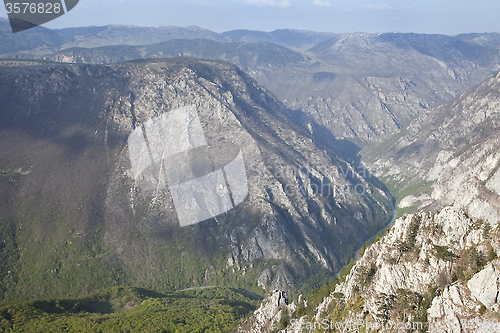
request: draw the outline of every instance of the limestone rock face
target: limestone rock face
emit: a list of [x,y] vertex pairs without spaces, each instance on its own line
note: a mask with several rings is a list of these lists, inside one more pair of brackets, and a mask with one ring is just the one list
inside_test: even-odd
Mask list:
[[500,331],[500,323],[492,321],[489,321],[479,326],[477,330],[476,329],[476,333],[495,333]]
[[281,290],[274,290],[270,295],[263,300],[260,306],[238,329],[237,333],[263,333],[270,332],[278,328],[283,313],[286,313],[287,316],[292,315],[296,309],[296,304],[294,303],[288,304],[288,300],[285,292]]
[[[384,237],[366,249],[364,253],[357,261],[343,283],[336,286],[334,292],[343,294],[348,301],[360,296],[364,299],[363,313],[357,313],[366,320],[378,322],[381,314],[381,295],[393,295],[394,303],[390,311],[395,311],[398,297],[403,297],[403,291],[419,297],[430,297],[431,302],[427,312],[428,320],[426,324],[430,332],[466,332],[467,326],[473,331],[479,329],[488,332],[496,325],[494,321],[488,321],[497,315],[499,302],[498,296],[499,288],[498,259],[487,263],[483,262],[495,258],[487,253],[500,252],[497,243],[499,236],[497,228],[494,232],[484,232],[490,229],[487,222],[469,217],[462,211],[458,211],[451,207],[446,207],[438,213],[419,213],[406,215],[398,219]],[[315,310],[315,322],[328,317],[330,307],[335,297],[332,292]],[[473,271],[470,265],[475,265],[474,261],[465,260],[471,253],[478,253],[483,263]],[[367,279],[367,273],[371,268],[372,276]],[[438,290],[429,296],[429,290]]]
[[[382,148],[371,147],[364,150],[364,159],[374,174],[388,182],[394,183],[396,188],[394,195],[398,198],[398,207],[403,208],[433,210],[452,205],[457,209],[464,209],[472,216],[486,220],[493,226],[500,220],[499,170],[500,160],[500,75],[497,74],[471,90],[462,94],[449,103],[423,114],[410,123],[408,127],[392,139]],[[404,194],[410,188],[415,189],[410,193]]]
[[428,312],[431,322],[432,332],[452,332],[461,333],[465,322],[468,325],[475,325],[470,329],[476,329],[479,325],[479,321],[475,324],[474,320],[481,316],[478,311],[481,305],[471,294],[467,287],[461,284],[455,284],[445,288],[442,295],[438,296],[432,301],[432,305],[429,309]]
[[[500,252],[497,241],[500,237],[499,230],[484,232],[489,229],[487,222],[467,216],[464,211],[458,211],[451,207],[447,207],[436,213],[427,213],[423,212],[405,215],[397,220],[385,236],[367,248],[346,277],[313,311],[313,317],[294,318],[284,332],[315,332],[314,325],[351,323],[350,326],[361,321],[362,326],[371,325],[418,325],[408,327],[423,327],[429,332],[455,333],[476,332],[493,332],[500,327],[497,320],[499,313],[499,283],[500,279],[498,269],[500,259],[494,259],[493,251]],[[362,307],[357,309],[348,305],[357,300],[363,299]],[[419,321],[423,317],[417,317],[423,310],[426,314],[426,322]],[[418,305],[425,299],[429,306],[422,308]],[[336,309],[348,309],[339,317]],[[388,328],[384,326],[388,332],[398,332],[397,328]],[[383,320],[385,313],[387,322]]]
[[487,309],[498,312],[500,303],[499,295],[500,293],[500,273],[498,269],[499,267],[500,261],[496,261],[491,263],[485,268],[475,275],[469,280],[467,285],[472,295],[486,307]]
[[[353,291],[359,283],[356,276],[361,268],[375,263],[378,268],[369,289],[375,294],[380,293],[395,293],[397,289],[409,289],[424,294],[429,285],[436,281],[442,270],[450,269],[453,265],[451,261],[441,260],[436,257],[435,245],[453,249],[452,252],[465,251],[473,247],[485,250],[485,246],[490,245],[491,240],[486,240],[480,228],[471,219],[466,217],[463,212],[457,211],[449,207],[436,214],[428,213],[419,213],[411,215],[406,215],[397,220],[388,232],[386,236],[366,250],[364,255],[357,262],[345,283],[339,286],[337,290],[350,298],[354,295]],[[399,251],[400,243],[412,236],[415,241],[413,246],[416,251],[410,255]],[[415,227],[419,229],[416,234],[411,234],[410,229]]]
[[428,312],[433,322],[436,332],[455,332],[460,333],[466,330],[480,332],[493,332],[500,327],[497,321],[492,319],[496,317],[484,317],[481,313],[482,306],[494,314],[498,314],[500,303],[498,298],[499,290],[499,277],[498,270],[499,260],[495,260],[487,265],[484,269],[474,275],[466,284],[462,283],[458,283],[447,287],[442,294],[434,299]]

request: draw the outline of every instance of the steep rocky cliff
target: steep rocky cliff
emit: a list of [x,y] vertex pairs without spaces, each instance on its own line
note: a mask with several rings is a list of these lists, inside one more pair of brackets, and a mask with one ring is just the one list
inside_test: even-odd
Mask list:
[[426,323],[430,332],[465,332],[467,327],[474,331],[475,326],[488,326],[494,319],[498,319],[498,300],[495,295],[499,292],[498,266],[500,262],[495,259],[500,250],[498,223],[492,226],[489,222],[470,218],[463,212],[448,207],[437,213],[418,213],[401,217],[382,239],[368,248],[352,269],[345,281],[335,288],[335,292],[344,295],[346,304],[360,294],[364,301],[364,307],[356,315],[354,310],[342,319],[335,310],[331,310],[335,305],[335,294],[325,299],[318,309],[314,319],[321,320],[325,314],[327,319],[338,320],[355,319],[360,315],[366,322],[377,323],[411,323],[412,329],[421,323]]
[[315,61],[300,66],[294,65],[284,68],[263,69],[254,74],[260,83],[268,88],[290,108],[302,110],[312,121],[325,126],[339,139],[348,139],[363,147],[371,142],[379,142],[403,128],[419,114],[448,101],[467,89],[483,81],[499,69],[500,52],[498,34],[477,34],[454,36],[391,33],[381,34],[356,33],[339,35],[308,50],[305,54]]
[[317,304],[291,314],[288,327],[281,332],[347,331],[432,332],[499,332],[500,261],[497,256],[500,252],[499,185],[498,168],[500,156],[499,145],[499,112],[500,75],[496,75],[477,87],[461,95],[449,103],[420,116],[398,135],[374,149],[369,147],[362,151],[364,158],[381,178],[390,184],[397,197],[400,209],[407,208],[420,212],[404,215],[395,221],[385,235],[361,251],[359,259],[321,290],[325,294]]
[[[290,320],[290,316],[295,313],[297,306],[294,302],[289,303],[286,292],[280,290],[273,290],[262,302],[259,308],[248,318],[244,320],[238,328],[237,332],[242,333],[262,333],[282,330],[288,326]],[[302,298],[299,298],[299,302],[303,302]]]
[[[99,287],[120,284],[137,284],[163,290],[209,284],[237,285],[252,289],[289,288],[316,284],[346,263],[360,245],[388,223],[391,212],[390,197],[373,177],[343,160],[332,143],[310,134],[295,125],[285,107],[236,67],[224,62],[178,60],[135,62],[109,66],[73,65],[17,66],[13,62],[0,69],[0,169],[1,209],[4,261],[1,274],[3,298],[8,300],[31,297],[77,295]],[[153,175],[135,178],[131,167],[128,137],[136,129],[148,125],[149,120],[185,106],[194,106],[209,145],[230,144],[240,147],[245,162],[249,193],[244,202],[226,213],[200,223],[183,228],[179,226],[170,190],[159,181],[152,186]]]
[[[237,42],[229,43],[211,40],[174,40],[154,45],[130,46],[112,46],[93,49],[84,48],[66,49],[43,57],[48,60],[90,63],[108,63],[135,59],[186,56],[228,60],[237,65],[271,91],[290,108],[299,111],[296,116],[297,120],[305,125],[316,123],[326,128],[339,139],[348,139],[361,146],[380,141],[403,128],[419,114],[449,100],[484,80],[494,72],[500,70],[500,39],[498,34],[476,34],[456,36],[405,34],[339,34],[326,41],[319,40],[308,50],[284,47],[269,42],[284,44],[281,39],[267,38],[265,32],[251,37],[232,38]],[[224,36],[240,36],[235,32]]]
[[254,322],[253,327],[241,326],[243,332],[260,332],[256,327],[262,328],[271,325],[281,332],[366,332],[371,331],[404,332],[497,332],[500,328],[499,320],[500,262],[496,255],[500,250],[500,230],[497,223],[492,227],[487,221],[469,218],[464,212],[448,207],[436,213],[418,213],[406,215],[397,220],[385,236],[367,248],[346,276],[342,276],[331,292],[316,306],[308,310],[305,316],[293,302],[291,307],[269,306],[275,294],[268,296],[266,308],[262,306],[250,321]]
[[464,93],[449,103],[420,116],[405,129],[380,146],[367,148],[362,152],[364,159],[374,173],[387,183],[398,200],[398,208],[407,210],[422,209],[430,210],[451,205],[458,209],[464,208],[472,216],[486,219],[493,223],[500,219],[500,192],[498,187],[500,159],[500,73],[476,87]]

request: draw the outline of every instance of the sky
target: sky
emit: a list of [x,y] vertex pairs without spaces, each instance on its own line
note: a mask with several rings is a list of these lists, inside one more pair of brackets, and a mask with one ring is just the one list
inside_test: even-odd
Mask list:
[[[378,1],[364,0],[188,0],[181,1],[156,0],[81,0],[73,10],[61,17],[44,25],[48,28],[60,28],[84,26],[100,26],[113,24],[143,26],[189,26],[194,25],[217,32],[241,29],[268,31],[279,29],[294,29],[340,33],[357,32],[405,32],[446,34],[451,35],[474,32],[480,33],[489,32],[500,32],[500,0],[382,0]],[[7,17],[5,7],[1,6],[0,17]]]

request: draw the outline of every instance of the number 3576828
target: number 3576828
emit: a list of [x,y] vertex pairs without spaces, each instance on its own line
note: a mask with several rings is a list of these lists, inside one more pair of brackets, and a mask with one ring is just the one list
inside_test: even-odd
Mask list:
[[32,13],[30,14],[58,14],[62,11],[60,3],[33,3],[23,2],[21,3],[6,3],[6,8],[7,14],[12,14],[10,13],[19,14],[21,13],[26,14]]

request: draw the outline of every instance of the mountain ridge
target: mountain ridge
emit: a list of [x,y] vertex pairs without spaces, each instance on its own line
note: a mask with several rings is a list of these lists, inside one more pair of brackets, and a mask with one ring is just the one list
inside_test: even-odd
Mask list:
[[[490,184],[496,179],[495,172],[498,168],[499,154],[494,152],[498,145],[498,94],[500,73],[476,87],[462,94],[449,103],[426,113],[412,122],[406,129],[379,147],[371,147],[362,152],[365,156],[364,161],[378,171],[373,172],[395,188],[393,192],[401,209],[417,206],[421,209],[432,203],[427,209],[437,209],[450,204],[467,210],[471,216],[486,218],[485,213],[491,219],[497,219],[500,213],[498,207],[500,201],[498,195]],[[405,193],[405,188],[416,187],[420,184],[420,188],[414,188],[412,193]]]
[[[419,114],[450,100],[457,95],[479,83],[500,69],[500,38],[498,33],[486,34],[467,34],[454,36],[398,33],[370,34],[366,33],[338,34],[319,33],[290,30],[280,30],[265,32],[240,30],[212,35],[203,29],[199,32],[184,28],[140,28],[139,38],[134,34],[135,28],[122,28],[98,27],[99,31],[90,31],[79,37],[73,32],[66,35],[60,32],[50,31],[51,39],[44,35],[26,35],[26,41],[13,43],[7,34],[0,35],[7,49],[0,52],[3,57],[40,58],[69,62],[107,63],[134,59],[180,56],[192,56],[230,61],[239,66],[266,88],[274,93],[287,107],[298,111],[296,120],[307,128],[309,119],[326,128],[337,138],[351,141],[362,148],[373,142],[381,142],[404,127]],[[169,46],[167,42],[156,48],[150,43],[180,38],[184,36],[192,41],[176,41],[176,45]],[[213,51],[191,40],[200,38],[205,39],[205,46],[211,43]],[[99,49],[64,50],[67,48],[99,46],[109,45]],[[118,44],[132,44],[137,42],[142,45],[112,46]],[[171,32],[160,34],[161,29]],[[237,48],[244,47],[246,52]]]
[[437,332],[460,333],[471,331],[485,333],[499,332],[499,309],[500,277],[499,273],[500,233],[500,183],[498,131],[500,127],[500,72],[444,105],[420,115],[397,135],[378,146],[369,146],[361,151],[362,160],[377,175],[390,187],[396,198],[400,208],[410,208],[385,232],[377,236],[373,243],[363,246],[358,259],[342,269],[339,275],[328,281],[322,287],[291,303],[270,304],[283,291],[277,291],[267,297],[258,310],[240,327],[239,332],[266,332],[271,327],[280,332],[300,332],[366,330],[382,330],[390,332]]
[[[5,251],[11,254],[1,273],[3,296],[6,300],[77,295],[85,291],[122,284],[136,284],[161,290],[174,290],[191,286],[220,284],[245,287],[255,291],[280,287],[290,288],[318,284],[324,277],[334,273],[351,257],[359,246],[387,223],[391,211],[389,195],[384,187],[343,159],[332,144],[310,134],[294,123],[284,106],[235,66],[226,62],[178,58],[180,59],[137,61],[113,65],[70,65],[64,64],[3,68],[0,72],[0,97],[5,108],[1,111],[0,138],[1,142],[0,185],[9,205],[5,209],[2,233],[9,236]],[[148,184],[148,178],[138,182],[133,180],[126,142],[134,127],[169,110],[188,105],[196,105],[209,143],[222,139],[240,146],[246,161],[250,195],[242,205],[222,216],[185,228],[179,228],[168,189],[157,189]],[[357,195],[353,189],[364,190]],[[55,291],[50,286],[57,282]]]

